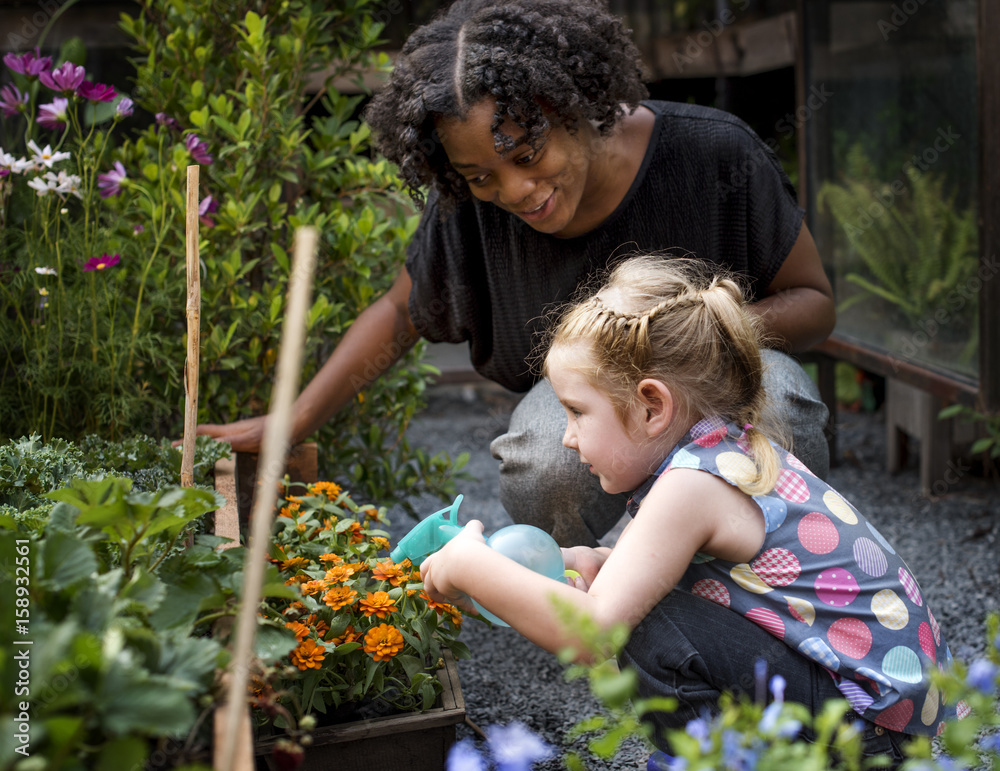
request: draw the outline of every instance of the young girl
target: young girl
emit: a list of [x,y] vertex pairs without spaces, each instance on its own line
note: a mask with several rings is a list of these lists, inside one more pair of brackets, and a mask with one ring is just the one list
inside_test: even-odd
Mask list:
[[564,550],[566,565],[583,576],[576,588],[539,576],[485,547],[480,522],[469,522],[463,533],[421,565],[429,595],[453,602],[467,594],[541,647],[553,652],[578,642],[553,614],[553,598],[572,604],[606,628],[621,621],[633,631],[620,661],[638,672],[641,695],[675,696],[678,710],[653,716],[655,728],[683,727],[687,721],[715,709],[722,691],[752,694],[754,663],[761,658],[788,682],[785,697],[817,711],[827,699],[844,697],[866,722],[865,751],[899,759],[902,734],[937,734],[947,709],[927,675],[928,667],[948,665],[951,652],[908,567],[863,515],[767,435],[758,326],[735,282],[698,262],[649,256],[622,262],[599,292],[568,310],[553,332],[543,369],[568,417],[563,441],[609,493],[632,492],[627,509],[633,517],[613,549],[578,547]]

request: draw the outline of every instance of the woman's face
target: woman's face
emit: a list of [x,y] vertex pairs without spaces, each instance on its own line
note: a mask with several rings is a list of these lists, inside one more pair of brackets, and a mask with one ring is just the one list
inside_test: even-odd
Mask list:
[[[599,141],[596,133],[588,124],[572,135],[560,126],[553,126],[536,151],[526,143],[501,156],[495,149],[491,126],[495,109],[495,101],[489,97],[471,107],[464,119],[439,118],[436,127],[447,156],[455,170],[465,178],[473,196],[518,216],[532,228],[546,234],[566,236],[578,235],[587,229],[579,214],[592,166],[593,150]],[[508,118],[501,129],[516,140],[524,132]]]

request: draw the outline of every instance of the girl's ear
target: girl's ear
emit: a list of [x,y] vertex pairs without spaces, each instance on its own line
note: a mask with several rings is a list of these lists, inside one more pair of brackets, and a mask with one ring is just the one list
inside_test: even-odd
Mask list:
[[642,427],[648,436],[657,436],[668,428],[674,416],[676,407],[673,396],[669,388],[661,381],[650,378],[641,381],[637,386],[639,400],[644,411],[641,421]]

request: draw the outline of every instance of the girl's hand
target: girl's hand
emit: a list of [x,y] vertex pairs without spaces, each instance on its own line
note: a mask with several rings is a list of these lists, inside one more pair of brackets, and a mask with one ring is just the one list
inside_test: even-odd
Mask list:
[[486,540],[483,534],[484,524],[477,520],[471,520],[462,531],[437,552],[427,557],[421,565],[421,576],[425,590],[432,600],[456,605],[469,612],[477,612],[468,596],[461,587],[462,581],[462,571],[459,565],[462,556],[475,544],[485,545]]
[[573,579],[573,586],[584,591],[588,591],[590,586],[607,559],[611,550],[605,547],[592,548],[583,546],[577,546],[562,549],[565,568],[577,572],[579,577]]

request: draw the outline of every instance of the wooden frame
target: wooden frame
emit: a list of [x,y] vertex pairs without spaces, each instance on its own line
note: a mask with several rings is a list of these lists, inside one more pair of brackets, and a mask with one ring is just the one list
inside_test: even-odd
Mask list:
[[[993,414],[1000,412],[1000,281],[982,280],[979,292],[979,376],[975,380],[898,359],[883,351],[835,332],[825,343],[817,347],[816,351],[850,363],[862,369],[897,380],[925,391],[946,403],[959,402]],[[980,263],[983,275],[996,276],[997,249],[1000,245],[1000,145],[985,138],[995,137],[1000,130],[1000,52],[984,39],[1000,24],[1000,0],[978,0],[977,52],[979,148],[980,165],[979,198]],[[800,178],[800,199],[804,207],[809,198],[811,185],[808,149],[812,143],[826,141],[813,121],[805,126],[799,136]],[[810,53],[807,45],[808,25],[807,0],[798,0],[799,53],[796,60],[796,77],[800,98],[809,81]]]

